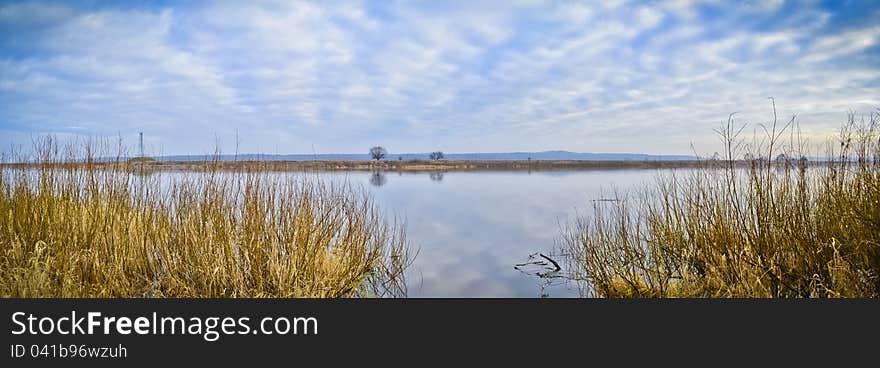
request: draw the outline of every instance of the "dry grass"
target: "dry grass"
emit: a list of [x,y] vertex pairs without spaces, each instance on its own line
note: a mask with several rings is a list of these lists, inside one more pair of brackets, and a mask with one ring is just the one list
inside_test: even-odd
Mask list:
[[[564,241],[582,278],[588,281],[590,295],[607,297],[880,297],[880,141],[878,137],[879,111],[858,122],[851,113],[829,155],[834,158],[823,165],[807,168],[798,162],[778,163],[773,158],[778,151],[797,158],[803,145],[796,134],[785,144],[783,133],[796,133],[794,120],[785,126],[768,125],[766,139],[746,145],[730,125],[719,131],[727,151],[724,158],[715,163],[716,167],[696,169],[687,174],[661,177],[656,185],[636,196],[624,197],[619,201],[596,203],[594,217],[580,220],[569,229]],[[753,154],[749,169],[738,168],[733,161],[743,150]]]
[[97,163],[93,144],[60,147],[56,140],[47,137],[38,143],[35,165],[23,168],[3,168],[0,181],[0,297],[309,297],[400,296],[406,293],[401,272],[411,261],[402,225],[384,219],[366,194],[346,186],[282,175],[272,175],[257,169],[229,173],[216,170],[217,162],[204,162],[202,172],[169,174],[140,172],[138,162],[127,162],[122,155],[108,163]]

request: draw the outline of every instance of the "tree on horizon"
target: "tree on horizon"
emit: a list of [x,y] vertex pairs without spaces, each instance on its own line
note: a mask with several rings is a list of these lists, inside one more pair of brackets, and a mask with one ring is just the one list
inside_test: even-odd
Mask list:
[[371,158],[377,160],[377,161],[382,159],[387,155],[387,151],[384,147],[380,146],[374,146],[369,151]]

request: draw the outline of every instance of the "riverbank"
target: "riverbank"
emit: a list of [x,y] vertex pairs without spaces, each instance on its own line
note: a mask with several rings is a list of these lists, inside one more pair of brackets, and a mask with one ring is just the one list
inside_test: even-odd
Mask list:
[[337,185],[314,178],[296,178],[270,175],[268,171],[251,171],[235,175],[224,175],[217,169],[204,175],[182,176],[142,175],[141,163],[125,161],[95,164],[92,159],[58,153],[53,140],[47,139],[41,149],[42,162],[23,167],[31,170],[0,169],[0,211],[5,217],[0,223],[0,297],[319,297],[406,296],[403,272],[411,260],[405,228],[391,216],[386,217],[368,194],[352,186]]
[[[709,167],[718,163],[707,160],[530,160],[442,160],[432,161],[422,160],[374,161],[354,160],[264,161],[253,160],[162,161],[132,161],[127,164],[138,168],[156,170],[197,171],[208,169],[243,171],[256,170],[285,171],[376,171],[421,172],[482,171],[565,171],[588,170],[646,169],[664,169]],[[98,166],[113,166],[119,164],[114,162],[91,164]],[[737,161],[738,166],[746,167],[750,166],[750,161]],[[29,164],[5,164],[11,167],[23,167]],[[74,165],[67,163],[63,165]]]
[[[257,168],[284,171],[380,171],[428,172],[459,171],[546,171],[569,170],[626,169],[697,167],[703,164],[699,161],[586,161],[552,160],[534,160],[530,161],[520,160],[513,161],[487,160],[438,160],[434,161],[420,160],[375,161],[335,160],[329,161],[221,161],[216,163],[222,169],[238,169]],[[182,161],[162,162],[156,161],[149,166],[160,168],[187,169],[196,169],[205,162],[188,162]]]
[[[835,158],[816,170],[808,171],[798,166],[771,167],[767,161],[755,161],[747,171],[721,165],[714,169],[696,169],[683,175],[663,177],[639,190],[638,195],[621,195],[613,201],[595,202],[590,216],[579,218],[565,231],[564,248],[572,257],[578,280],[589,280],[588,295],[605,297],[820,297],[880,297],[880,140],[880,114],[872,114],[869,121],[859,121],[851,114],[847,123],[841,128],[839,141],[828,142],[827,147],[840,147],[826,156]],[[776,147],[798,147],[797,141],[777,142],[769,137],[762,153],[769,157]],[[726,152],[737,153],[735,148],[747,145],[730,134],[722,135],[727,141]],[[760,142],[753,142],[750,147],[761,147]]]

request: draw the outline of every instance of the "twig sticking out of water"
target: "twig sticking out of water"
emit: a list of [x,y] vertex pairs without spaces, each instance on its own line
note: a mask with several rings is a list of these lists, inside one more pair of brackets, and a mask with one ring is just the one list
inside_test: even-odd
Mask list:
[[557,262],[556,262],[552,259],[540,253],[539,254],[540,256],[546,259],[554,265],[555,269],[555,270],[551,272],[557,272],[561,270],[561,268]]

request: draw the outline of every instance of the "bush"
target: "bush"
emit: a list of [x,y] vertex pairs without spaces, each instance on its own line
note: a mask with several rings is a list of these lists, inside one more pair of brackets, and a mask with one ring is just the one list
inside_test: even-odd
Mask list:
[[331,297],[401,295],[406,292],[401,273],[410,261],[403,227],[385,220],[366,195],[347,187],[305,180],[266,171],[220,172],[215,162],[204,163],[202,172],[169,174],[148,172],[123,160],[96,163],[89,148],[84,158],[68,159],[76,154],[59,154],[58,144],[49,138],[42,143],[37,163],[23,167],[3,167],[0,185],[0,294],[4,297]]
[[856,122],[853,113],[842,129],[836,152],[829,152],[830,160],[807,167],[807,160],[799,160],[797,165],[773,163],[774,150],[784,149],[789,157],[802,157],[794,138],[787,147],[780,147],[778,138],[790,125],[778,131],[774,123],[769,130],[769,143],[748,155],[749,161],[733,161],[742,145],[729,125],[721,131],[727,150],[727,158],[682,175],[676,174],[658,178],[657,184],[636,196],[622,196],[618,202],[595,202],[595,217],[579,220],[567,230],[563,245],[570,251],[581,278],[588,280],[590,295],[610,297],[877,297],[880,293],[880,144],[878,137],[879,113],[872,113],[868,122]]

